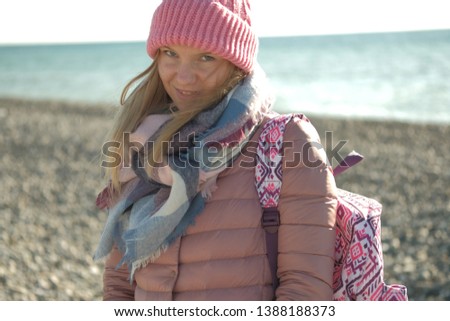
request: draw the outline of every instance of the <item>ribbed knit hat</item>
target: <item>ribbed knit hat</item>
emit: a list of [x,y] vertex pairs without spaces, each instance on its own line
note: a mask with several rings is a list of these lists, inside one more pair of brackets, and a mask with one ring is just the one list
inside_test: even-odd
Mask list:
[[153,59],[161,46],[180,45],[191,46],[215,54],[228,60],[246,72],[250,72],[253,68],[258,42],[257,38],[251,26],[250,9],[249,0],[163,0],[154,13],[147,43],[147,52]]

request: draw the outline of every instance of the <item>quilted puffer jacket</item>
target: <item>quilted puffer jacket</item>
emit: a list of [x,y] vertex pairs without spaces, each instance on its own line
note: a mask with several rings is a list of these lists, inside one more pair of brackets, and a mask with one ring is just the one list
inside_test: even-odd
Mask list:
[[[198,215],[194,224],[188,228],[184,236],[175,241],[156,261],[136,271],[135,278],[131,285],[126,265],[115,269],[122,255],[115,247],[108,257],[104,272],[104,300],[237,300],[332,300],[332,291],[335,236],[336,185],[333,176],[327,166],[325,152],[314,144],[314,148],[305,149],[307,142],[319,142],[319,136],[311,123],[305,120],[288,122],[285,133],[284,144],[283,183],[279,202],[280,220],[278,254],[278,276],[281,283],[273,294],[271,272],[266,253],[265,233],[261,225],[262,211],[255,186],[254,154],[260,131],[256,132],[245,150],[233,164],[219,175],[217,182],[218,188],[207,202],[203,213]],[[306,166],[312,163],[316,166]],[[317,159],[321,165],[317,166]]]

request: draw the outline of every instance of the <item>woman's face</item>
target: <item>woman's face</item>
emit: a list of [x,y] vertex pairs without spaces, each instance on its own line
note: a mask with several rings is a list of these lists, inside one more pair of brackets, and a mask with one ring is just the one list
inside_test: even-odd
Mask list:
[[218,97],[218,93],[230,76],[234,69],[234,65],[227,60],[215,55],[196,48],[184,46],[173,45],[171,46],[161,47],[158,59],[158,71],[164,87],[166,91],[173,101],[179,110],[187,110],[190,108],[200,107]]

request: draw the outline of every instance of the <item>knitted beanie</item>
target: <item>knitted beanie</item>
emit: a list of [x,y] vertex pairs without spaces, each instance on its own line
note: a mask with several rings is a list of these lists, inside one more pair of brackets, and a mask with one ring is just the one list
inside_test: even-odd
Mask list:
[[249,0],[163,0],[154,13],[147,43],[147,51],[151,58],[155,57],[158,49],[163,46],[180,45],[195,47],[219,56],[228,60],[246,72],[250,72],[253,68],[258,42],[257,38],[251,26],[250,9]]

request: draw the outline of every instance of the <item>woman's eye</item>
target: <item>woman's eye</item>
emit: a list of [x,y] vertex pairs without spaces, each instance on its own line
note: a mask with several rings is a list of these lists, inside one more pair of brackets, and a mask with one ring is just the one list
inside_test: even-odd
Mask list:
[[164,49],[166,50],[163,50],[163,52],[166,56],[171,57],[176,57],[176,53],[173,51],[168,49]]
[[205,55],[201,57],[201,60],[204,61],[213,61],[216,59],[212,56],[208,55]]

